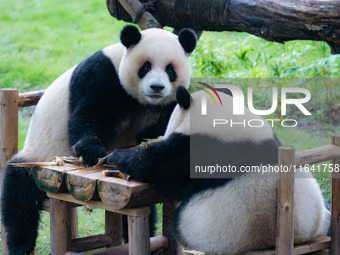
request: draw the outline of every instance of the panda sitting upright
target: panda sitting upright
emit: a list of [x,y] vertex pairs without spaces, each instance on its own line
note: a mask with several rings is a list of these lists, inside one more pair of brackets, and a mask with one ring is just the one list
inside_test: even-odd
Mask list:
[[154,138],[164,134],[169,118],[176,104],[176,89],[180,86],[188,87],[190,78],[190,69],[188,57],[196,45],[196,35],[191,29],[182,29],[178,36],[162,29],[150,29],[140,32],[135,26],[125,26],[120,35],[121,42],[107,47],[96,53],[63,74],[48,88],[37,105],[31,120],[24,147],[19,153],[15,155],[6,167],[2,190],[1,205],[2,221],[7,232],[7,242],[10,255],[18,255],[29,254],[33,251],[37,234],[39,214],[45,194],[36,187],[30,168],[15,167],[10,163],[47,161],[52,157],[72,154],[82,159],[85,164],[92,165],[96,164],[98,159],[114,149],[127,147],[140,143],[143,138]]
[[[179,201],[180,205],[173,217],[172,224],[174,234],[178,241],[189,248],[205,252],[210,255],[232,255],[241,254],[247,251],[275,247],[276,227],[277,181],[277,173],[268,174],[258,173],[246,173],[235,178],[214,178],[190,179],[190,162],[191,150],[197,148],[189,148],[197,140],[204,141],[204,146],[200,146],[200,153],[208,158],[209,162],[223,162],[239,169],[243,166],[255,166],[276,165],[278,160],[277,156],[280,143],[268,122],[253,114],[245,107],[245,113],[242,117],[247,122],[252,119],[262,119],[264,124],[261,128],[244,127],[240,125],[230,126],[222,125],[211,128],[212,118],[224,116],[226,120],[232,118],[240,124],[242,118],[232,114],[233,105],[231,96],[224,93],[218,92],[224,107],[214,105],[213,100],[207,100],[208,118],[204,121],[193,117],[201,113],[201,99],[205,92],[200,91],[190,95],[184,87],[178,87],[177,92],[178,104],[171,116],[163,141],[142,148],[134,149],[117,150],[108,155],[108,163],[115,165],[122,171],[130,175],[134,179],[153,184],[155,188],[167,198]],[[303,169],[295,181],[294,206],[294,243],[300,243],[305,242],[318,235],[327,233],[330,221],[329,211],[325,208],[320,188],[311,174]]]

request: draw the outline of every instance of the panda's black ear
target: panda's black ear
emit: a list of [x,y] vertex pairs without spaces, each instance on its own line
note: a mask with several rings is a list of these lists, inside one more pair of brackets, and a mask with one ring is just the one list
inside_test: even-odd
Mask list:
[[127,48],[128,48],[132,45],[136,45],[141,39],[141,34],[138,29],[134,26],[130,25],[126,25],[123,29],[120,34],[120,39],[122,44]]
[[180,30],[178,37],[180,43],[186,52],[189,53],[193,52],[196,46],[197,40],[196,34],[195,33],[192,29],[186,28]]
[[182,109],[188,109],[190,107],[191,101],[192,100],[191,96],[185,87],[181,86],[180,85],[177,89],[176,94],[177,103],[179,104]]

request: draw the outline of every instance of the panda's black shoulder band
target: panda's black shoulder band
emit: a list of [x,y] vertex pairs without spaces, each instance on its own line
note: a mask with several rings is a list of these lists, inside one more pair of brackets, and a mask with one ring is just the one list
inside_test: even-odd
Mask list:
[[141,39],[141,34],[139,30],[134,26],[130,25],[126,25],[123,29],[120,34],[120,39],[122,44],[127,48],[128,48],[132,45],[136,45]]
[[191,96],[185,87],[181,86],[180,85],[177,89],[176,93],[176,97],[177,101],[181,108],[186,109],[188,109],[190,106],[191,100]]

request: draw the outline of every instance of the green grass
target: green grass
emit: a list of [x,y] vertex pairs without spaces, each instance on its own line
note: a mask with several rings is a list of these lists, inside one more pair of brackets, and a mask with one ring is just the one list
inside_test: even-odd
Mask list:
[[[62,73],[82,60],[104,47],[119,41],[119,33],[125,23],[114,19],[109,14],[104,0],[67,1],[63,0],[53,2],[45,0],[15,1],[0,0],[0,88],[7,87],[14,87],[22,91],[28,91],[44,89]],[[221,78],[223,82],[237,82],[245,86],[249,85],[249,80],[230,80],[230,78],[302,78],[303,86],[310,88],[308,82],[305,78],[326,77],[339,78],[340,56],[331,55],[328,45],[323,42],[301,41],[294,41],[283,44],[269,42],[257,37],[245,33],[227,32],[218,33],[204,32],[198,44],[196,51],[191,55],[192,76],[199,78]],[[308,120],[309,125],[299,128],[290,129],[274,128],[283,144],[294,146],[298,151],[329,144],[331,135],[335,133],[340,133],[339,127],[326,120],[334,106],[339,105],[339,82],[335,82],[323,83],[318,86],[313,85],[313,94],[310,106],[313,111],[313,118]],[[92,212],[79,207],[80,236],[92,235],[103,232],[104,226],[104,212],[95,208]],[[37,255],[44,255],[49,253],[49,215],[42,212],[42,217],[36,251]],[[25,137],[32,109],[22,109],[20,113],[19,126],[19,144],[21,149]],[[330,180],[322,176],[317,176],[326,198],[330,198],[329,192]],[[261,93],[256,100],[257,106],[264,107],[271,102],[269,95]],[[259,80],[251,80],[252,84]],[[269,87],[274,83],[268,83]],[[286,82],[291,83],[291,79]]]

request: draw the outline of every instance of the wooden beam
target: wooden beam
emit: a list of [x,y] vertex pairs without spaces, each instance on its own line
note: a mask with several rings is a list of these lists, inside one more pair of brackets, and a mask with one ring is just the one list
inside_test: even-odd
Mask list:
[[36,105],[42,96],[44,94],[45,90],[41,90],[39,91],[34,91],[30,92],[22,93],[19,94],[19,107],[26,107]]
[[67,202],[52,198],[50,198],[50,207],[51,211],[50,215],[51,243],[51,255],[64,255],[71,247],[71,207],[68,202]]
[[[333,255],[339,255],[340,253],[340,173],[339,169],[340,165],[340,157],[337,157],[337,158],[333,160],[333,166],[337,166],[338,167],[338,171],[333,171],[332,174],[332,197],[331,218],[331,239],[332,237],[331,250]],[[332,139],[332,144],[339,147],[340,149],[340,136],[333,136]]]
[[98,235],[90,236],[82,238],[77,238],[72,240],[71,243],[71,250],[75,252],[80,252],[92,250],[104,247],[109,246],[111,245],[113,240],[112,239],[109,235],[104,234],[100,234]]
[[332,160],[335,158],[339,158],[340,156],[340,147],[335,145],[328,145],[326,146],[325,146],[299,152],[297,152],[295,157],[296,161],[295,160],[296,165],[310,165],[321,162],[325,161]]
[[110,245],[109,244],[110,247],[115,246],[121,245],[122,243],[123,224],[122,223],[122,214],[115,213],[113,212],[105,211],[105,234],[111,237],[112,241]]
[[129,248],[129,255],[143,255],[150,254],[150,233],[149,214],[144,214],[146,215],[136,216],[128,216],[128,228]]
[[[18,102],[19,98],[17,89],[0,89],[0,125],[0,142],[1,146],[0,159],[0,183],[2,184],[5,167],[8,160],[12,158],[13,155],[17,153],[18,149]],[[1,254],[6,255],[8,254],[7,241],[7,234],[2,224],[1,227]]]
[[[111,254],[118,255],[128,255],[129,253],[129,244],[123,244],[125,245],[121,245],[94,252],[90,253],[87,253],[87,255],[113,255]],[[165,248],[168,246],[168,242],[167,237],[163,236],[158,236],[150,238],[150,251],[152,252],[160,250]],[[64,255],[83,255],[82,253],[70,252],[68,252]]]
[[[132,20],[135,20],[139,11],[142,9],[142,5],[140,1],[134,0],[119,0],[119,2],[123,7],[129,14],[131,16]],[[145,29],[154,27],[158,28],[162,28],[161,24],[150,14],[151,13],[146,11],[142,16],[137,22],[140,28],[144,30]]]
[[129,209],[124,209],[118,210],[111,208],[113,207],[108,206],[103,203],[99,201],[89,201],[87,202],[79,201],[72,197],[72,195],[64,193],[47,193],[47,197],[53,198],[71,203],[72,203],[71,206],[77,205],[81,205],[88,206],[105,210],[121,214],[133,216],[140,216],[150,212],[150,208],[148,207],[144,207]]
[[294,239],[294,218],[293,214],[294,210],[294,170],[292,166],[296,165],[295,164],[295,149],[292,147],[279,147],[279,159],[278,166],[286,167],[289,171],[288,172],[282,171],[279,172],[278,189],[277,213],[276,246],[276,255],[293,255]]

